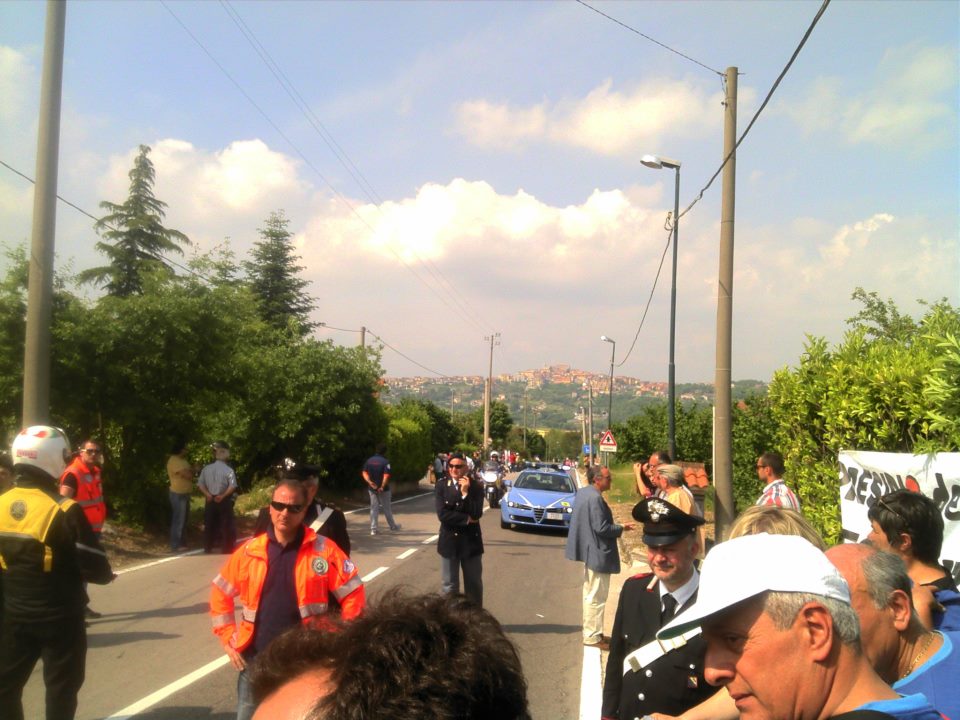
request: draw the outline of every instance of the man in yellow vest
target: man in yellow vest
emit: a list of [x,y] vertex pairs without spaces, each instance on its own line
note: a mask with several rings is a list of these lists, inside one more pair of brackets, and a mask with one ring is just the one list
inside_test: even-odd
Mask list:
[[[47,720],[71,720],[76,712],[78,692],[83,683],[87,648],[84,611],[87,600],[83,585],[85,581],[106,585],[114,579],[108,559],[79,504],[57,493],[57,482],[69,457],[69,442],[60,428],[36,426],[21,431],[11,446],[17,485],[0,497],[0,562],[4,574],[3,621],[0,630],[0,716],[14,720],[23,720],[22,691],[38,659],[43,658]],[[35,710],[30,717],[41,717]]]

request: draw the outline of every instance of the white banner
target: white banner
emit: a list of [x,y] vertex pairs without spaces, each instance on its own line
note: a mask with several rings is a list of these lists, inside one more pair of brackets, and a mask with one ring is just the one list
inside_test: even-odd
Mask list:
[[940,509],[944,520],[944,538],[941,561],[952,574],[955,580],[960,580],[960,453],[941,453],[930,455],[916,455],[904,453],[841,451],[839,455],[839,478],[843,539],[848,542],[864,541],[872,528],[866,513],[879,497],[898,489],[908,489],[919,492],[933,499]]

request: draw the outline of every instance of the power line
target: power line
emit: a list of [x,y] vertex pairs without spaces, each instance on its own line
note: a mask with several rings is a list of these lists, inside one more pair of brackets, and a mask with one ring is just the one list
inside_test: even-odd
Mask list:
[[[798,56],[831,0],[824,0],[821,6],[804,35],[785,66],[768,92],[765,98],[732,150],[724,159],[719,167],[694,200],[674,219],[668,219],[666,230],[672,231],[672,224],[676,222],[693,208],[702,197],[722,171],[725,166],[735,154],[737,149],[746,137],[760,115],[768,104],[774,93]],[[642,328],[662,269],[666,253],[672,238],[672,233],[668,235],[668,240],[661,259],[645,309],[631,347],[627,354],[617,367],[621,367],[626,362],[633,350]],[[585,5],[581,0],[576,0]]]
[[[175,266],[188,273],[210,284],[214,284],[214,281],[200,273],[187,266],[182,265],[174,260],[158,253],[154,254],[140,250],[146,255],[152,259]],[[99,218],[58,194],[56,196],[58,200],[99,224],[115,232],[122,232],[122,231]],[[35,185],[35,180],[7,163],[0,158],[0,164],[7,168],[29,182]]]
[[[213,55],[200,40],[186,25],[169,6],[165,0],[160,0],[161,4],[194,42],[222,73],[278,134],[315,173],[341,203],[373,234],[374,229],[355,207],[309,159],[289,137],[279,127],[240,84]],[[457,310],[444,296],[440,291],[428,282],[391,246],[387,246],[391,253],[422,283],[445,305],[453,310]],[[474,318],[460,310],[466,320],[482,328]]]
[[452,378],[450,376],[430,368],[422,364],[405,354],[388,343],[381,337],[375,333],[368,327],[367,331],[371,336],[375,338],[386,347],[415,365],[431,373],[444,378]]
[[762,103],[731,151],[724,159],[722,163],[697,196],[679,215],[677,220],[685,215],[703,196],[720,174],[725,166],[735,154],[737,150],[765,108],[807,41],[809,37],[830,3],[830,0],[824,0],[821,6],[791,57],[771,87]]
[[[384,216],[381,206],[384,200],[337,141],[329,130],[320,120],[283,70],[256,36],[254,32],[228,0],[220,0],[222,7],[260,58],[264,64],[347,172],[349,173],[363,193],[381,216]],[[412,254],[457,305],[468,319],[472,320],[477,327],[481,329],[483,324],[488,324],[476,310],[466,304],[433,262],[429,258],[423,259],[415,249],[409,248]],[[476,318],[469,318],[471,314]]]
[[663,43],[648,35],[605,13],[581,0],[575,0],[580,4],[598,14],[608,19],[626,29],[667,50],[680,56],[711,72],[723,77],[724,73],[712,68],[697,60]]

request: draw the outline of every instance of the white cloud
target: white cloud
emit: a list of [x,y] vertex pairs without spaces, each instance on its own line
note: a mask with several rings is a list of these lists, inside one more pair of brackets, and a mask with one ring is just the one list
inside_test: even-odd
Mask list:
[[[614,90],[612,80],[607,79],[581,98],[567,98],[552,104],[545,102],[530,106],[516,106],[479,99],[464,102],[457,109],[457,131],[470,142],[482,147],[509,150],[530,142],[547,142],[586,149],[604,155],[614,155],[627,151],[657,146],[668,133],[674,137],[694,137],[706,131],[714,131],[720,128],[722,93],[708,90],[706,84],[690,81],[667,82],[658,80],[643,82],[626,91]],[[742,88],[741,101],[749,105],[755,93],[748,88]]]
[[894,222],[894,217],[886,213],[878,213],[865,220],[842,226],[833,236],[830,242],[819,248],[822,258],[829,263],[842,263],[848,260],[855,251],[863,250],[867,245],[872,235],[884,225]]
[[958,71],[955,47],[918,47],[912,45],[888,50],[878,64],[873,86],[866,89],[848,86],[838,77],[820,77],[813,82],[800,99],[781,102],[780,110],[793,118],[805,134],[838,131],[846,141],[852,144],[868,143],[889,148],[924,150],[955,142]]
[[0,122],[5,124],[23,116],[29,103],[30,93],[28,89],[35,78],[35,70],[26,55],[10,47],[0,45],[0,101]]

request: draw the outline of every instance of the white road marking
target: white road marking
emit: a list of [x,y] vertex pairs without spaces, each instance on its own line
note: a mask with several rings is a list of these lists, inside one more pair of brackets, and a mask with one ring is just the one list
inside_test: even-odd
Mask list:
[[381,566],[361,578],[364,583],[367,583],[371,581],[388,570],[390,568],[383,566]]
[[224,655],[201,667],[187,675],[110,716],[105,720],[127,720],[145,711],[174,693],[184,688],[220,668],[230,663],[229,657]]
[[421,542],[423,543],[421,544],[431,544],[439,539],[439,535],[434,535]]
[[580,706],[579,715],[580,720],[593,720],[598,717],[601,709],[602,691],[600,682],[601,672],[601,653],[600,648],[584,646],[581,686]]
[[395,558],[399,560],[403,560],[409,557],[419,550],[416,548],[412,548],[405,551]]

